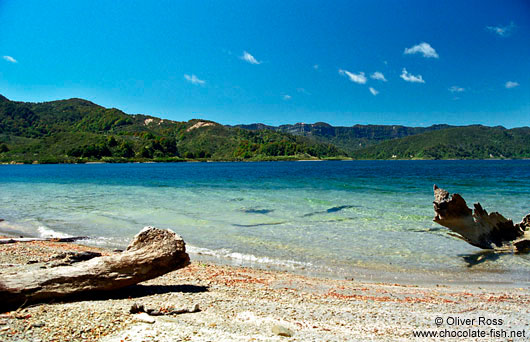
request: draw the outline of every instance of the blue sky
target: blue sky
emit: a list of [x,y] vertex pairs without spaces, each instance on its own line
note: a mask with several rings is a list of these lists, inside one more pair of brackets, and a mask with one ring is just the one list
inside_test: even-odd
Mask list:
[[530,126],[530,4],[527,0],[513,1],[309,1],[30,1],[0,0],[0,93],[13,100],[37,102],[76,97],[84,98],[107,107],[115,107],[132,114],[141,113],[180,121],[202,118],[228,124],[260,122],[276,125],[286,123],[325,121],[334,125],[375,124],[396,124],[424,126],[436,123],[502,125],[508,127]]

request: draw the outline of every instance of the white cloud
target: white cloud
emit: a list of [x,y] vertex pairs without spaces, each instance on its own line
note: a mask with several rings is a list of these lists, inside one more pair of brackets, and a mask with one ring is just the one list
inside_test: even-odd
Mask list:
[[452,93],[457,93],[464,92],[465,90],[464,88],[456,86],[451,86],[448,90]]
[[311,95],[310,91],[309,93],[305,88],[297,88],[297,90],[296,88],[297,92],[307,95]]
[[3,59],[11,63],[18,63],[18,61],[14,58],[10,56],[5,55],[4,57],[3,55]]
[[285,100],[289,100],[293,97],[287,94],[286,94],[281,97]]
[[184,77],[186,80],[195,85],[204,85],[206,82],[203,80],[199,79],[196,75],[192,74],[191,76],[186,74],[185,73]]
[[371,87],[369,87],[369,91],[373,94],[372,95],[376,96],[379,92],[373,88]]
[[519,84],[518,82],[508,81],[505,84],[505,88],[509,89],[514,88],[520,85]]
[[261,64],[261,62],[257,60],[256,59],[255,57],[246,51],[244,51],[242,56],[240,58],[245,61],[251,64],[255,64],[256,65]]
[[425,82],[422,77],[422,75],[418,75],[416,76],[411,74],[404,68],[402,69],[402,73],[400,76],[402,79],[408,82],[417,83],[425,83]]
[[439,56],[433,47],[429,44],[425,42],[423,42],[410,48],[405,48],[404,53],[405,54],[413,54],[420,53],[424,56],[422,57],[431,58],[439,58]]
[[360,84],[365,84],[367,80],[367,79],[365,76],[364,72],[360,72],[359,74],[355,74],[348,71],[347,70],[339,69],[339,74],[347,76],[351,81]]
[[512,21],[509,25],[505,26],[487,26],[486,29],[502,37],[507,37],[511,35],[515,28],[515,25]]
[[383,73],[376,71],[378,72],[374,72],[370,77],[373,79],[378,80],[385,82],[387,82],[387,81],[384,75],[383,74]]

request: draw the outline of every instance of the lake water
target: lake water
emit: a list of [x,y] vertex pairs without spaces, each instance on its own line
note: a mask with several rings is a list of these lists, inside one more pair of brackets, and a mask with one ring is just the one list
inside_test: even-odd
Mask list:
[[0,165],[0,219],[0,233],[31,236],[90,236],[88,243],[108,247],[125,247],[134,235],[146,225],[172,229],[185,238],[192,259],[265,268],[269,267],[330,277],[380,281],[508,283],[517,286],[530,283],[530,256],[522,255],[485,253],[447,234],[448,230],[433,223],[432,186],[436,184],[452,193],[459,192],[470,205],[478,200],[487,211],[498,211],[517,222],[530,211],[530,160],[516,161],[358,161],[314,162],[212,163],[50,165]]

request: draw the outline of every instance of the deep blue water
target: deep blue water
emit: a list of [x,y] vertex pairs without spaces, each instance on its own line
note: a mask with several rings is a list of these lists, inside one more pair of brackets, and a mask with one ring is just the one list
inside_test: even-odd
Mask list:
[[525,283],[529,282],[530,260],[529,256],[483,254],[480,250],[448,235],[448,230],[433,223],[432,188],[433,184],[464,196],[469,205],[479,200],[485,209],[498,211],[518,222],[530,209],[530,160],[516,161],[364,161],[308,162],[220,163],[45,165],[0,165],[0,217],[7,221],[0,223],[0,232],[39,236],[54,234],[91,236],[89,243],[122,248],[145,224],[172,229],[184,237],[193,258],[263,267],[274,267],[335,277],[387,280],[467,281]]

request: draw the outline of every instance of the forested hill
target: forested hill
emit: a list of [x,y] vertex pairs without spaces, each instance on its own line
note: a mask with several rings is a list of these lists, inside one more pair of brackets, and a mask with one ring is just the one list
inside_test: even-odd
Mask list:
[[463,126],[435,125],[428,127],[410,127],[395,125],[357,125],[349,127],[335,127],[323,122],[311,124],[300,123],[293,125],[269,126],[261,124],[239,125],[237,127],[254,130],[271,130],[289,133],[313,138],[321,142],[331,143],[348,152],[348,155],[354,159],[492,159],[515,158],[530,158],[530,127],[507,129],[501,126],[493,127],[478,125]]
[[267,160],[331,158],[342,158],[346,154],[332,144],[320,143],[308,138],[272,131],[254,131],[224,126],[214,122],[196,119],[185,122],[178,122],[145,115],[130,115],[114,108],[106,108],[82,99],[73,99],[39,103],[18,102],[12,101],[0,95],[0,162],[49,163],[100,161],[116,162],[139,161],[220,160]]
[[270,126],[262,124],[238,125],[236,127],[253,130],[261,130],[266,129],[296,135],[311,137],[321,142],[327,143],[331,143],[349,153],[377,144],[383,141],[400,138],[404,137],[447,128],[452,127],[448,125],[435,125],[428,127],[409,127],[398,125],[356,125],[349,127],[333,126],[323,122],[318,122],[313,124],[298,123],[293,125]]
[[277,127],[258,124],[233,126],[225,126],[211,121],[195,119],[185,122],[178,122],[145,115],[131,115],[114,108],[106,108],[82,99],[73,99],[39,103],[15,102],[0,95],[0,162],[45,163],[57,163],[103,161],[109,162],[209,160],[226,161],[259,160],[340,159],[348,158],[359,159],[480,159],[503,158],[530,158],[530,127],[507,129],[503,127],[434,125],[429,127],[418,127],[371,125],[357,125],[350,127],[335,127],[325,123],[285,125]]
[[479,159],[530,158],[530,127],[507,129],[503,127],[490,127],[475,125],[474,126],[456,127],[410,136],[403,138],[384,142],[354,152],[351,156],[357,159]]

